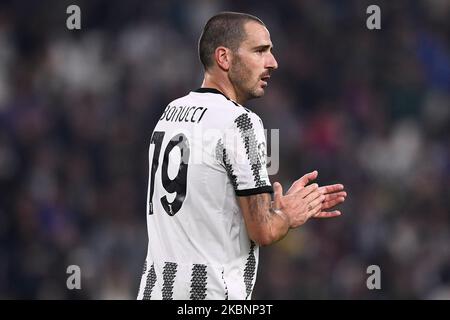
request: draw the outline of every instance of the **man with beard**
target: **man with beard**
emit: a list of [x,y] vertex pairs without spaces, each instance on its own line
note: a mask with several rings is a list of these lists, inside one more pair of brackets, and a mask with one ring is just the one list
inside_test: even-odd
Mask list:
[[275,182],[272,188],[265,164],[265,138],[262,120],[254,113],[243,106],[248,100],[263,96],[272,72],[277,69],[278,64],[272,52],[272,44],[269,32],[261,20],[249,14],[224,12],[212,17],[206,24],[199,41],[199,56],[205,70],[202,87],[170,103],[164,111],[152,134],[149,151],[149,178],[147,204],[148,251],[137,299],[250,299],[256,279],[259,247],[269,245],[283,238],[291,228],[297,228],[311,218],[325,218],[339,216],[340,211],[326,211],[345,200],[346,193],[340,184],[319,187],[309,183],[317,178],[317,171],[311,172],[296,181],[284,195],[280,183]]

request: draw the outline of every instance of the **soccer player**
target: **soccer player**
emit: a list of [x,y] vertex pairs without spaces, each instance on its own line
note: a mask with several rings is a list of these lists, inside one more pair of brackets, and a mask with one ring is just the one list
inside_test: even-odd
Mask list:
[[317,171],[309,173],[296,181],[284,195],[280,183],[275,182],[272,189],[265,164],[265,140],[262,121],[256,114],[244,107],[247,100],[263,96],[271,74],[278,66],[272,51],[272,44],[268,30],[260,19],[248,14],[226,12],[213,16],[206,24],[199,41],[199,56],[205,70],[202,87],[170,103],[163,112],[152,134],[149,151],[149,179],[147,203],[148,251],[137,299],[250,299],[256,278],[259,246],[269,245],[283,238],[291,228],[299,227],[312,217],[319,218],[340,216],[340,211],[326,211],[345,200],[346,194],[341,184],[320,187],[316,184],[308,184],[317,178]]

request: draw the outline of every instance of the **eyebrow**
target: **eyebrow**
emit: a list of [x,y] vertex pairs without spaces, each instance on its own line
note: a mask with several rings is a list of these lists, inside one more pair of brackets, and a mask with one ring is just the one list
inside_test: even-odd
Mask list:
[[263,50],[263,49],[265,50],[269,49],[273,49],[273,45],[262,45],[252,48],[256,51],[259,50]]

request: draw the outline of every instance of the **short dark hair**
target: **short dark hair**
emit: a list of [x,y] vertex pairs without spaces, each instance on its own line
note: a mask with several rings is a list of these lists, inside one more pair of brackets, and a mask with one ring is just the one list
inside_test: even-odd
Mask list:
[[222,12],[209,19],[204,28],[200,37],[198,45],[198,51],[200,60],[206,70],[213,65],[213,55],[217,47],[222,46],[226,47],[234,51],[237,50],[242,41],[245,40],[246,35],[244,27],[245,23],[250,21],[254,21],[264,26],[266,25],[258,18],[249,14],[234,12]]

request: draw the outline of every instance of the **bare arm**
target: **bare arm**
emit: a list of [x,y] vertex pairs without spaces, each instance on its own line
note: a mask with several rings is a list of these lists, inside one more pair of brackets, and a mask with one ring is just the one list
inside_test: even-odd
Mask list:
[[266,193],[242,197],[238,197],[238,203],[241,209],[249,236],[253,241],[262,246],[269,245],[282,239],[288,232],[290,228],[296,228],[303,224],[311,217],[332,217],[340,215],[340,211],[326,212],[322,211],[327,209],[344,201],[346,195],[341,192],[343,185],[337,185],[320,187],[316,184],[305,186],[309,181],[314,180],[317,176],[317,172],[315,171],[302,177],[293,184],[287,193],[283,195],[281,184],[274,182],[274,201],[271,200],[271,196]]
[[279,210],[274,209],[272,203],[270,194],[266,193],[242,197],[238,197],[238,202],[244,217],[245,222],[249,236],[256,243],[263,246],[268,245],[281,239],[286,235],[290,227],[290,223],[289,216],[285,213]]

